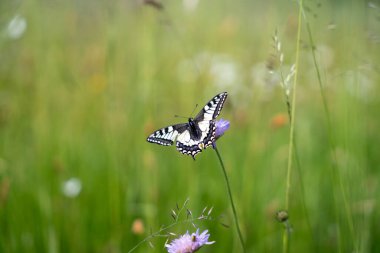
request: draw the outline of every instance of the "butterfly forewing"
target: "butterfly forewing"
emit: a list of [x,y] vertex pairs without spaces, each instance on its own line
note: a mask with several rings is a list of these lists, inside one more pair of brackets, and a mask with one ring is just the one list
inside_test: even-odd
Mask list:
[[165,127],[161,129],[157,130],[149,136],[148,135],[147,141],[152,143],[156,143],[162,145],[168,146],[172,145],[177,138],[179,134],[183,133],[186,129],[188,124],[184,123],[183,124],[179,124]]
[[207,121],[213,120],[219,115],[224,103],[227,96],[227,92],[223,92],[213,97],[202,109],[194,119],[196,121],[208,120]]

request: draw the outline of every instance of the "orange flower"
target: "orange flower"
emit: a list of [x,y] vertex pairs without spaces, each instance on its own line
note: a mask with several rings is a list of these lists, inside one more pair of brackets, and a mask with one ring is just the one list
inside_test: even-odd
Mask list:
[[287,115],[283,113],[279,113],[279,114],[274,115],[271,120],[271,127],[275,129],[282,127],[286,124],[288,123],[288,119]]
[[137,235],[142,235],[144,232],[144,225],[142,220],[138,218],[139,219],[135,219],[132,225],[132,232]]

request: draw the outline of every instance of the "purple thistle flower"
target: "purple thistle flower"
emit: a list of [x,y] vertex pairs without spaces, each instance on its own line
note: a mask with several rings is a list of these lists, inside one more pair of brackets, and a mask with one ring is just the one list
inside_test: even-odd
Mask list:
[[216,139],[220,138],[224,133],[224,132],[228,130],[230,126],[230,122],[227,120],[221,119],[217,121],[216,122],[216,129],[215,133]]
[[210,242],[208,241],[210,234],[208,234],[208,230],[203,231],[200,235],[199,233],[199,228],[195,233],[189,234],[188,231],[183,235],[178,238],[173,240],[170,244],[165,244],[166,249],[167,247],[168,253],[191,253],[195,252],[199,249],[204,245],[209,245],[215,243],[215,241]]

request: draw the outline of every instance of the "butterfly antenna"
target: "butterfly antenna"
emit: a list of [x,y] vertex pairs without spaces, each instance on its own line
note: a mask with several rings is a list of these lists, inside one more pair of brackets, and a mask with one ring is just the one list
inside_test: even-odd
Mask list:
[[188,119],[188,117],[178,115],[174,115],[175,118],[181,118]]
[[[183,118],[187,119],[190,117],[187,117],[179,115],[174,115],[175,118]],[[191,114],[190,115],[192,116],[194,112],[198,106],[198,105],[197,103]]]
[[192,116],[196,109],[197,109],[198,105],[197,103],[195,106],[195,107],[192,112],[191,115]]

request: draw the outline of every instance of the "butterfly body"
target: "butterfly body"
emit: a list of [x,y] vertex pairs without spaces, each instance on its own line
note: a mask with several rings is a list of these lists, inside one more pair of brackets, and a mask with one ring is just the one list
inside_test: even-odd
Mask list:
[[202,133],[202,132],[198,126],[197,125],[192,118],[189,118],[188,122],[189,130],[190,135],[192,139],[196,140],[200,140]]
[[155,143],[161,145],[168,146],[173,145],[176,141],[176,146],[178,151],[184,154],[190,155],[193,157],[204,149],[211,145],[215,140],[215,132],[216,128],[215,123],[215,118],[219,115],[228,93],[224,92],[217,95],[210,100],[194,118],[189,118],[187,123],[178,124],[165,127],[154,132],[147,138],[147,142]]

